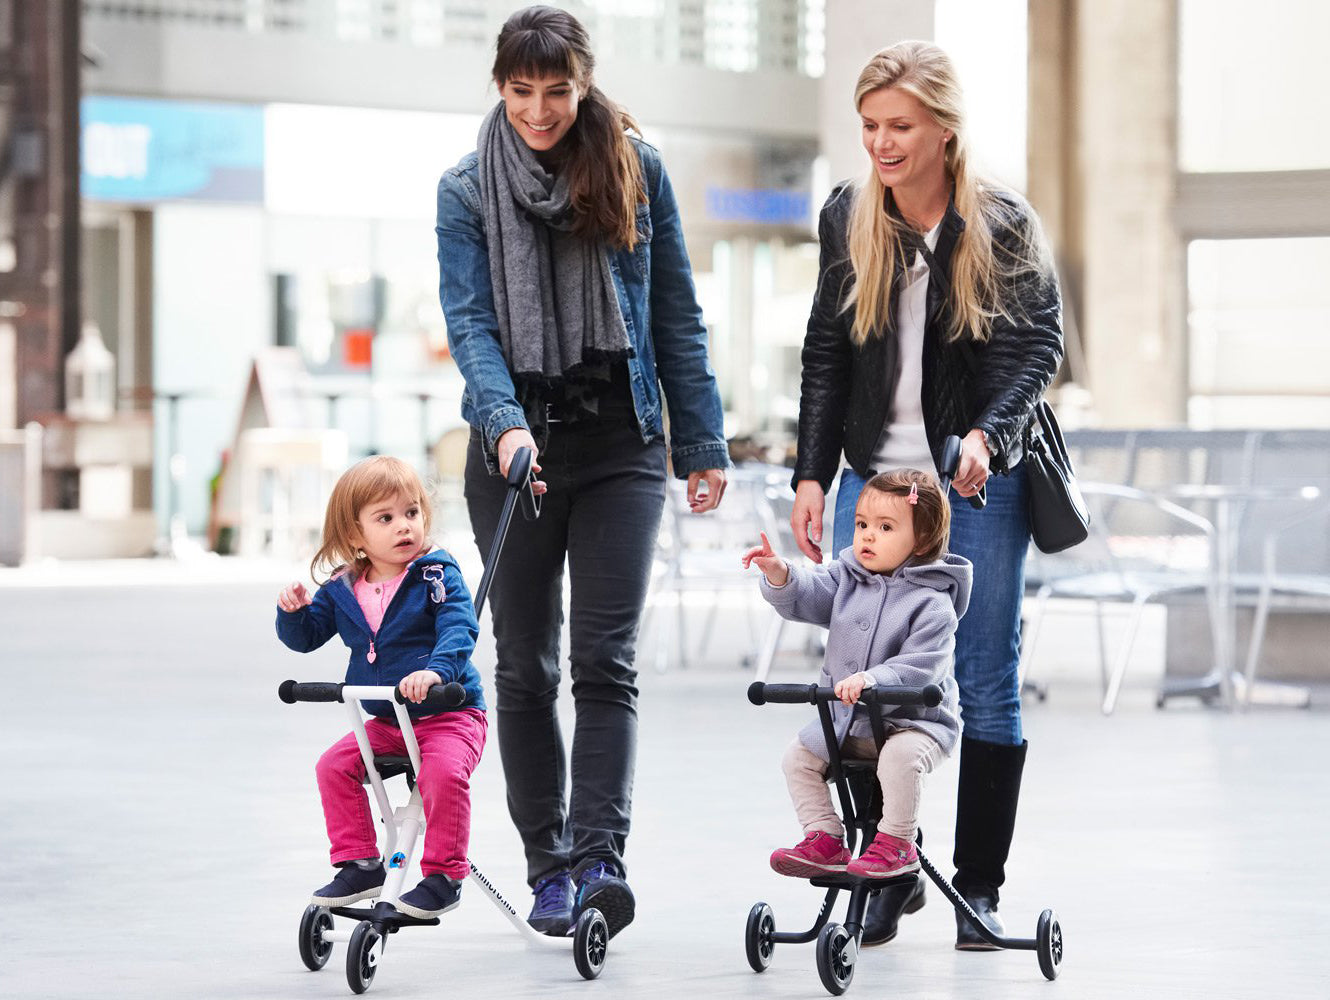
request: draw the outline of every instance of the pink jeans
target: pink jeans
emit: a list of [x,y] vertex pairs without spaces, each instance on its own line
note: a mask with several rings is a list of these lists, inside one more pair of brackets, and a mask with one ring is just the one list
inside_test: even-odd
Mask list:
[[[468,852],[470,825],[469,779],[480,760],[487,733],[487,716],[477,709],[464,709],[412,720],[421,755],[421,770],[417,776],[425,817],[425,839],[420,864],[423,875],[442,874],[460,880],[469,873]],[[363,784],[366,771],[354,733],[348,733],[323,754],[315,767],[331,847],[330,858],[335,863],[379,856],[376,825]],[[366,722],[367,737],[375,755],[407,755],[401,730],[375,718]]]

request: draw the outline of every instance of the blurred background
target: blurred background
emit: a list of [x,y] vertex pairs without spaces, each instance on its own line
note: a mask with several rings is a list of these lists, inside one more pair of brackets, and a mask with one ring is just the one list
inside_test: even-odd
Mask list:
[[[328,482],[352,460],[381,451],[414,460],[454,502],[466,432],[458,411],[463,380],[448,353],[432,230],[436,178],[472,147],[479,120],[498,95],[487,77],[495,35],[513,0],[0,0],[0,563],[217,552],[299,558],[311,551]],[[959,64],[981,167],[1031,199],[1056,251],[1065,297],[1066,361],[1051,395],[1067,428],[1184,429],[1196,435],[1243,429],[1237,452],[1250,460],[1271,432],[1328,430],[1330,409],[1330,135],[1316,126],[1330,71],[1319,47],[1330,34],[1330,7],[1306,0],[765,0],[583,0],[566,4],[591,30],[602,88],[632,111],[663,155],[676,188],[736,460],[780,466],[791,462],[798,401],[799,353],[817,269],[816,212],[832,184],[865,171],[851,89],[861,64],[877,48],[903,38],[936,39]],[[1154,485],[1211,481],[1191,452]],[[1253,460],[1236,477],[1249,485],[1264,474]],[[1187,438],[1203,452],[1231,438]],[[1134,463],[1136,438],[1113,446]]]
[[[1031,765],[1004,909],[1013,927],[1055,902],[1074,943],[1071,996],[1330,996],[1320,927],[1330,883],[1314,789],[1324,786],[1330,621],[1330,133],[1325,129],[1330,3],[1295,0],[582,0],[565,4],[590,30],[602,89],[629,109],[664,156],[679,202],[736,464],[721,508],[695,518],[672,482],[640,644],[643,724],[633,855],[645,934],[625,935],[616,996],[811,996],[811,956],[759,978],[744,970],[737,930],[759,890],[784,914],[812,902],[770,877],[764,858],[789,817],[774,761],[733,772],[788,738],[793,716],[743,706],[751,679],[813,680],[820,663],[821,632],[775,617],[737,558],[762,527],[786,554],[801,345],[817,274],[816,213],[833,183],[866,173],[852,86],[870,54],[901,38],[935,39],[958,64],[981,169],[1029,197],[1052,240],[1065,297],[1066,359],[1052,392],[1093,518],[1089,540],[1059,555],[1030,552],[1021,654]],[[520,0],[0,0],[0,625],[12,697],[0,702],[0,751],[20,765],[0,797],[0,838],[15,856],[0,924],[14,996],[329,996],[329,984],[302,972],[291,938],[321,847],[309,762],[337,719],[280,706],[271,690],[282,676],[336,680],[345,668],[338,643],[304,660],[279,649],[270,628],[279,586],[307,575],[331,481],[361,456],[390,452],[416,464],[436,488],[438,538],[480,580],[460,483],[467,432],[439,301],[433,227],[438,176],[472,148],[481,117],[499,98],[488,77],[496,31]],[[546,962],[518,957],[500,917],[475,903],[453,932],[394,951],[396,983],[448,981],[457,996],[494,996],[494,956],[503,955],[504,996],[560,996]],[[1025,997],[1037,972],[1026,955],[968,964],[951,951],[950,913],[938,896],[879,961],[911,995]],[[520,849],[504,811],[502,773],[492,751],[478,772],[475,843],[500,886],[521,886]],[[679,816],[699,844],[735,843],[704,899],[679,888]],[[929,792],[924,825],[947,843],[955,767]],[[484,623],[475,661],[489,682],[496,654]],[[1265,704],[1321,711],[1224,711]]]

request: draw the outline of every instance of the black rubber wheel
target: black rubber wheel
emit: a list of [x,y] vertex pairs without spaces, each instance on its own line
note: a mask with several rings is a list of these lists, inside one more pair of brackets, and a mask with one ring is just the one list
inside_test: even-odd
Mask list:
[[576,968],[583,979],[592,980],[597,979],[603,970],[606,961],[609,936],[607,923],[599,910],[593,907],[583,911],[576,922],[573,951]]
[[362,994],[369,988],[375,976],[379,957],[375,950],[380,941],[380,936],[369,921],[361,921],[354,929],[349,940],[346,961],[347,982],[354,994]]
[[854,974],[854,964],[846,962],[841,952],[850,941],[850,936],[843,926],[836,924],[829,924],[820,931],[816,947],[816,961],[819,975],[825,988],[833,995],[841,995],[845,993],[852,981]]
[[1063,940],[1060,926],[1053,909],[1045,909],[1040,915],[1037,926],[1037,954],[1040,970],[1047,980],[1053,981],[1058,976],[1063,955]]
[[774,950],[775,942],[771,939],[774,932],[774,915],[769,905],[764,902],[758,902],[751,909],[748,917],[745,935],[745,946],[747,959],[754,972],[761,973],[769,967]]
[[325,966],[332,952],[333,943],[324,939],[324,932],[332,930],[333,921],[328,909],[311,903],[303,913],[300,923],[298,944],[301,959],[310,971],[318,971]]

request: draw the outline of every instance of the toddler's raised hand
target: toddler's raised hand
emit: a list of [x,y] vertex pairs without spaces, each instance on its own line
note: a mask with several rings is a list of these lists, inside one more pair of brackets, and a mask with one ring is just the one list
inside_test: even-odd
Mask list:
[[312,603],[312,599],[303,584],[299,582],[295,582],[282,590],[278,598],[278,605],[284,612],[295,612]]
[[784,560],[774,553],[767,537],[764,532],[760,534],[762,544],[749,549],[742,558],[742,564],[746,569],[755,563],[772,586],[781,587],[788,582],[789,575],[788,568]]
[[837,683],[834,688],[835,695],[847,706],[855,705],[866,685],[865,673],[859,672],[848,677]]
[[399,689],[408,700],[417,704],[421,703],[428,694],[431,687],[442,683],[441,676],[434,671],[422,668],[408,675],[399,684]]

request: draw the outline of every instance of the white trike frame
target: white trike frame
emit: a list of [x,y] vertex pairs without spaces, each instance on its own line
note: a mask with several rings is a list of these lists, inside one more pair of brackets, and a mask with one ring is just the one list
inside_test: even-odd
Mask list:
[[[405,805],[394,808],[375,764],[375,755],[370,745],[360,705],[361,701],[382,701],[392,705],[414,773],[419,775],[421,767],[420,751],[407,706],[396,701],[397,688],[390,686],[341,685],[341,694],[366,770],[366,775],[383,822],[385,841],[383,855],[387,875],[377,901],[397,906],[423,825],[423,805],[418,783]],[[562,939],[546,936],[534,930],[474,863],[470,862],[469,878],[489,898],[529,945],[538,948],[567,948],[574,940],[572,933]],[[323,941],[349,942],[353,930],[340,930],[335,927],[322,932]],[[378,966],[387,935],[381,935],[369,957],[370,966]]]

